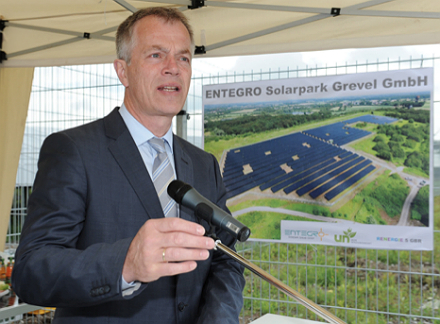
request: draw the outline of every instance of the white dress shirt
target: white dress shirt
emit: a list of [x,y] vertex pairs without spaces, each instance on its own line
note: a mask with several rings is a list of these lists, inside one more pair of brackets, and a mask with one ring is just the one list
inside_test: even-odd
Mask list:
[[[151,177],[153,172],[153,164],[157,154],[156,150],[147,141],[156,136],[136,119],[130,113],[123,103],[119,110],[119,112],[125,123],[140,153],[146,167]],[[174,176],[176,179],[175,163],[173,153],[173,139],[172,126],[162,138],[165,140],[166,145],[165,146],[167,154],[174,171]],[[122,275],[121,286],[123,297],[131,295],[134,291],[138,290],[141,284],[140,282],[135,282],[127,283]]]

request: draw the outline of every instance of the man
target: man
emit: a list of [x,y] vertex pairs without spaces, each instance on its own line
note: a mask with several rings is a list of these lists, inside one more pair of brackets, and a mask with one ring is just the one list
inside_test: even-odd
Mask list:
[[[172,134],[171,129],[172,118],[181,110],[189,90],[193,46],[192,33],[186,19],[178,10],[155,8],[138,11],[120,25],[117,35],[118,59],[113,63],[119,78],[125,89],[124,104],[102,119],[87,125],[53,134],[46,139],[40,153],[39,168],[29,202],[28,213],[17,252],[13,276],[13,287],[19,297],[27,303],[56,307],[54,323],[236,323],[242,306],[242,291],[244,283],[241,266],[214,248],[213,239],[203,236],[208,227],[208,223],[196,219],[191,210],[183,207],[178,211],[161,189],[155,189],[158,170],[163,166],[179,179],[191,185],[225,210],[225,191],[215,158]],[[216,231],[223,243],[233,247],[235,240],[225,232]],[[163,151],[157,150],[157,138],[163,147]],[[163,217],[169,213],[176,217]]]

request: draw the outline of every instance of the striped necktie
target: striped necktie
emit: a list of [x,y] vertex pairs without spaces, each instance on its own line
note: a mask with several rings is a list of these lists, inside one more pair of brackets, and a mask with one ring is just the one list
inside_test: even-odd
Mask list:
[[153,164],[153,172],[152,179],[160,201],[165,217],[177,217],[177,209],[176,202],[171,198],[169,196],[167,192],[167,188],[169,184],[174,178],[174,171],[166,152],[164,140],[157,138],[151,138],[148,142],[157,153],[156,157]]

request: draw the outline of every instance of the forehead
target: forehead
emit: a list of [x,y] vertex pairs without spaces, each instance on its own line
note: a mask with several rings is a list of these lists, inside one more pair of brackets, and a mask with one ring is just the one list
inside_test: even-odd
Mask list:
[[163,18],[155,16],[148,16],[143,18],[136,22],[133,28],[133,36],[141,39],[167,42],[167,41],[191,44],[190,35],[187,29],[183,23],[179,21],[175,20],[171,21],[167,21]]

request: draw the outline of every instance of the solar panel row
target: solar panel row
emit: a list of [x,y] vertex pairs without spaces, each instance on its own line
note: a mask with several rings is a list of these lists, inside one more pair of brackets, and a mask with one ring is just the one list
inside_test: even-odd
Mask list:
[[310,174],[297,182],[292,184],[282,190],[287,194],[288,194],[299,188],[300,188],[319,177],[329,172],[334,169],[336,163],[331,163],[333,164],[328,165],[324,168],[312,173],[308,173]]
[[367,131],[355,128],[347,127],[344,123],[340,122],[304,131],[304,133],[310,135],[328,142],[331,142],[340,146],[368,135],[372,133]]
[[287,164],[288,159],[292,160],[290,156],[285,156],[278,159],[273,160],[269,159],[265,159],[264,164],[251,164],[249,169],[253,171],[245,175],[243,172],[243,167],[239,168],[237,172],[232,173],[226,178],[225,182],[231,185],[239,181],[243,178],[249,177],[256,173],[263,172],[269,169],[276,169],[281,170],[280,165]]
[[337,187],[327,193],[324,197],[329,201],[331,200],[346,189],[348,188],[364,177],[375,169],[375,167],[371,165],[366,168],[357,174],[341,184]]
[[265,175],[257,174],[255,176],[251,176],[246,179],[246,182],[242,183],[242,185],[238,187],[233,190],[227,192],[227,199],[231,198],[256,187],[261,183],[268,180],[265,179],[269,179],[280,175],[284,173],[285,172],[280,169],[276,170],[272,170]]
[[[310,147],[301,145],[299,148],[303,154],[297,154],[297,160],[293,160],[291,156],[292,152],[290,151],[286,153],[277,155],[271,162],[271,157],[277,154],[273,154],[264,157],[263,161],[256,167],[256,163],[251,164],[253,172],[246,175],[244,174],[242,165],[232,174],[226,178],[225,184],[231,197],[250,189],[260,184],[260,189],[264,190],[284,180],[291,178],[296,174],[300,173],[324,162],[320,167],[321,168],[330,163],[336,163],[334,156],[340,155],[343,157],[347,155],[351,155],[351,153],[341,149],[321,142],[316,140],[310,139],[303,135],[301,135],[311,143]],[[290,173],[286,174],[280,167],[282,161],[294,170]],[[267,177],[265,172],[269,169],[274,169],[278,172],[269,173]],[[308,173],[303,173],[303,176],[314,171],[310,169]],[[317,146],[321,149],[312,149]]]
[[[284,152],[276,153],[268,155],[264,155],[252,160],[248,159],[239,161],[234,168],[229,168],[224,176],[224,179],[233,178],[240,176],[240,173],[243,173],[243,165],[248,165],[254,171],[262,168],[273,167],[279,166],[292,158],[291,154],[293,150],[285,151]],[[306,154],[302,151],[297,151],[299,155]]]
[[[242,148],[229,152],[226,164],[229,166],[227,175],[223,178],[228,192],[228,197],[232,197],[277,177],[286,174],[279,166],[288,161],[292,161],[292,147],[296,147],[302,156],[306,156],[307,151],[315,152],[309,148],[302,145],[303,141],[309,138],[302,134],[292,134],[296,136],[289,136],[265,142],[260,148],[255,145]],[[249,164],[249,169],[250,173],[246,174],[243,171],[243,165]],[[270,154],[266,154],[268,148],[271,149]],[[233,164],[227,162],[235,161],[233,167],[230,166]],[[324,148],[327,149],[328,145],[324,145]]]
[[343,173],[339,175],[330,181],[314,190],[309,194],[312,198],[316,198],[325,192],[342,182],[363,168],[372,163],[371,162],[370,160],[364,160],[359,164],[357,165]]
[[280,138],[260,143],[262,145],[253,145],[241,148],[228,152],[225,162],[225,168],[223,174],[224,178],[226,178],[242,171],[242,166],[244,165],[251,164],[252,168],[257,167],[255,163],[260,164],[267,164],[267,161],[282,159],[283,156],[291,156],[292,152],[301,152],[308,149],[301,144],[307,138],[303,135],[297,133]]
[[[272,167],[276,167],[285,163],[288,163],[293,161],[292,157],[295,156],[301,163],[306,161],[301,159],[309,158],[317,152],[328,150],[330,145],[314,140],[316,142],[308,146],[304,146],[303,144],[306,139],[310,142],[309,138],[302,134],[295,139],[297,142],[295,147],[281,143],[281,149],[274,145],[270,154],[266,155],[265,152],[256,157],[257,154],[253,152],[251,158],[245,154],[244,155],[236,153],[229,152],[225,164],[224,176],[223,177],[226,182],[241,176],[243,173],[243,165],[248,165],[253,171],[263,168]],[[289,150],[282,149],[287,146],[291,146]],[[234,163],[230,162],[234,159]]]
[[343,159],[334,165],[335,169],[321,177],[311,182],[305,186],[297,190],[297,195],[301,196],[307,193],[313,189],[324,183],[345,170],[350,167],[359,162],[360,157],[356,154],[352,154],[344,159]]
[[284,174],[284,171],[280,168],[265,168],[267,169],[258,170],[249,174],[239,177],[228,182],[228,189],[230,190],[234,190],[238,188],[243,185],[248,184],[259,179],[265,179],[267,175],[276,176],[278,176]]
[[369,115],[360,116],[349,120],[344,121],[344,123],[349,124],[357,122],[364,122],[376,124],[386,124],[395,122],[397,119],[385,116],[381,116],[373,115],[369,114]]
[[[228,197],[232,197],[255,187],[259,186],[260,190],[265,190],[269,188],[274,192],[284,189],[287,194],[295,190],[301,196],[307,193],[312,193],[331,182],[337,173],[342,173],[353,166],[355,156],[351,153],[338,147],[371,133],[360,129],[348,127],[344,124],[360,121],[375,123],[390,123],[397,120],[392,118],[372,115],[364,115],[347,121],[316,128],[299,133],[292,134],[232,150],[227,153],[224,166],[223,175],[224,182],[228,192]],[[330,138],[333,143],[339,146],[329,145]],[[341,160],[335,159],[336,155]],[[337,184],[333,184],[328,190]]]
[[292,169],[293,167],[293,172],[288,173],[281,181],[271,185],[271,191],[275,193],[276,192],[284,188],[297,181],[302,179],[308,175],[313,173],[326,166],[330,164],[335,163],[334,154],[336,152],[331,152],[330,154],[326,154],[326,152],[318,152],[313,159],[304,161],[298,166],[295,165],[295,163],[291,163]]

